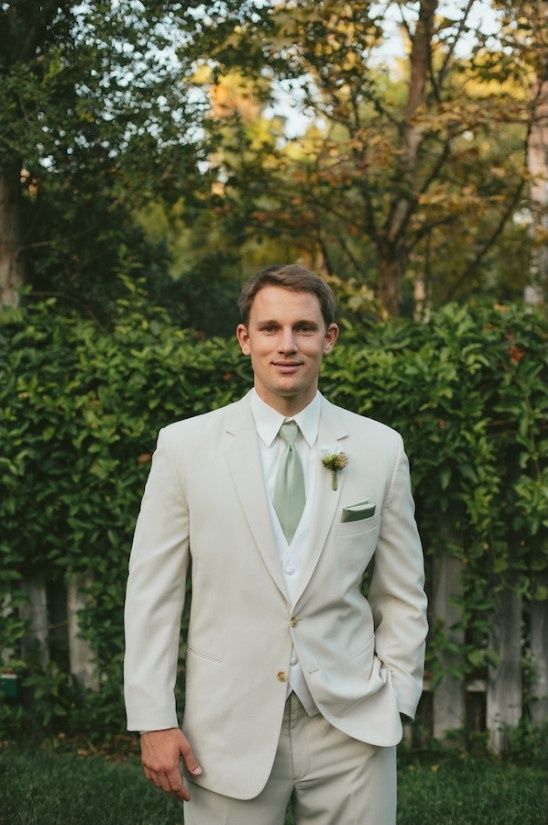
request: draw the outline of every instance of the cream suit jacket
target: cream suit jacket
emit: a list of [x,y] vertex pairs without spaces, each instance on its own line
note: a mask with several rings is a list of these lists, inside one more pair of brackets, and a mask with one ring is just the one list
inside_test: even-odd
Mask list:
[[[413,717],[421,693],[426,626],[421,545],[413,515],[408,464],[400,436],[388,427],[335,406],[322,398],[318,444],[338,444],[348,457],[348,465],[338,473],[337,491],[332,489],[330,470],[319,471],[319,504],[314,521],[311,549],[299,594],[291,604],[286,597],[280,560],[275,546],[250,399],[246,398],[210,413],[170,425],[161,431],[141,506],[130,561],[126,608],[125,692],[129,730],[159,729],[178,725],[174,693],[187,568],[191,564],[192,594],[186,656],[186,700],[182,726],[204,771],[198,783],[218,793],[242,799],[255,797],[266,784],[275,756],[286,697],[289,663],[293,643],[313,698],[326,720],[352,737],[377,745],[392,746],[401,739],[400,711]],[[367,499],[377,504],[374,516],[357,521],[341,522],[342,508]],[[362,577],[370,562],[374,565],[367,599],[361,594]]]

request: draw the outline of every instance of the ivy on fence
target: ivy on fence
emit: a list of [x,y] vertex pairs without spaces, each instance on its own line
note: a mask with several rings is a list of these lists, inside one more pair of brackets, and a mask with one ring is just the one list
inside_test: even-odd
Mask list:
[[[251,384],[250,368],[233,341],[202,339],[174,327],[161,311],[147,305],[137,290],[129,288],[112,329],[106,331],[90,321],[58,315],[53,301],[18,310],[6,309],[0,317],[0,438],[4,446],[0,460],[0,646],[5,664],[20,674],[34,705],[0,704],[0,725],[53,723],[66,730],[99,730],[101,735],[124,728],[121,704],[122,614],[128,550],[158,428],[167,423],[218,407],[242,396]],[[526,600],[548,598],[537,576],[548,568],[548,549],[542,535],[547,522],[546,422],[545,327],[539,315],[518,306],[470,307],[448,306],[434,313],[429,323],[395,322],[364,330],[347,326],[337,347],[325,362],[320,388],[330,400],[395,427],[403,434],[411,461],[418,520],[428,559],[446,551],[463,560],[462,621],[467,631],[461,658],[463,675],[483,667],[488,659],[487,629],[493,594],[502,587],[517,588]],[[67,680],[67,663],[53,649],[50,664],[20,658],[20,642],[25,630],[17,608],[23,599],[22,582],[31,579],[62,583],[75,574],[87,581],[87,604],[81,615],[81,631],[91,644],[99,677],[99,692],[85,692]],[[438,649],[444,645],[443,634],[432,633],[430,664],[435,679]]]

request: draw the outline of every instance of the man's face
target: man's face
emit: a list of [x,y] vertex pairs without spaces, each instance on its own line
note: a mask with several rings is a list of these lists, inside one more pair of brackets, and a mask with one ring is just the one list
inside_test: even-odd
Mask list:
[[273,285],[266,285],[258,292],[253,302],[247,326],[241,323],[237,329],[237,337],[244,355],[251,355],[255,389],[262,400],[285,415],[295,414],[305,407],[313,398],[317,389],[319,371],[323,354],[331,352],[338,335],[338,328],[335,323],[326,328],[317,295],[307,292],[297,292]]

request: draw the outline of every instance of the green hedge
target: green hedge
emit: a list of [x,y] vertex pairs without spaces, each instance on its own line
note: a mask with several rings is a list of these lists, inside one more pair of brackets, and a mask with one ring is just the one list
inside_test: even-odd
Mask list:
[[[90,576],[89,603],[82,616],[83,632],[92,644],[100,677],[100,693],[84,695],[69,681],[61,654],[43,671],[36,662],[11,661],[33,699],[32,707],[0,705],[0,725],[28,724],[113,733],[124,726],[120,702],[123,594],[131,536],[158,429],[164,424],[220,406],[241,396],[251,384],[250,368],[233,341],[199,339],[190,332],[175,328],[161,311],[147,305],[136,289],[119,302],[115,327],[106,331],[90,321],[58,315],[53,301],[0,315],[0,437],[4,447],[0,461],[0,600],[9,592],[12,606],[21,602],[20,581],[35,577],[56,583],[75,573]],[[517,306],[463,308],[452,304],[434,314],[428,323],[398,322],[363,331],[349,326],[324,368],[320,387],[330,400],[394,426],[404,436],[411,461],[418,519],[428,558],[446,549],[465,560],[464,620],[468,639],[462,652],[463,674],[483,665],[487,654],[486,628],[493,591],[508,584],[519,589],[526,599],[548,597],[536,586],[536,574],[548,568],[548,549],[542,539],[542,515],[546,527],[548,474],[543,460],[548,450],[541,422],[546,420],[546,382],[543,376],[546,330],[540,317]],[[15,612],[0,622],[0,649],[16,649],[24,629]],[[436,645],[444,644],[440,636],[431,646],[432,667],[436,661]]]

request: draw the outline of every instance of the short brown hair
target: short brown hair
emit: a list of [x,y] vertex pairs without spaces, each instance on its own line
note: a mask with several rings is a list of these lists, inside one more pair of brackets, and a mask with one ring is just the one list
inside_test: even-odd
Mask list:
[[316,295],[319,300],[322,316],[327,327],[335,321],[336,305],[336,300],[332,290],[319,276],[307,269],[297,264],[288,264],[286,265],[274,265],[261,271],[251,278],[244,286],[239,297],[239,305],[242,323],[247,326],[252,305],[257,294],[265,286],[270,285],[282,287],[297,292],[308,292]]

